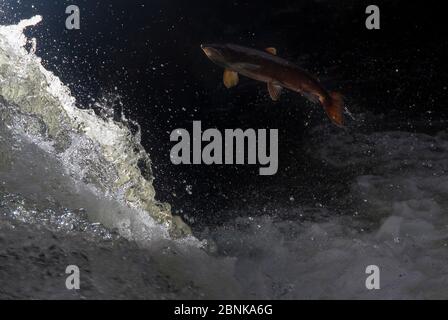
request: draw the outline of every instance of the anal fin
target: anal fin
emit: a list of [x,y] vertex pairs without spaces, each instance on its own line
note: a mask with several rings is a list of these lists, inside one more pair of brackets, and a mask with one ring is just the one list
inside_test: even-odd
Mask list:
[[223,78],[223,82],[227,89],[235,86],[238,84],[239,80],[239,78],[238,73],[229,69],[225,69],[224,71]]
[[319,103],[320,101],[319,97],[311,93],[303,92],[300,93],[305,97],[305,98],[314,103]]
[[268,91],[270,96],[273,101],[277,101],[279,99],[282,89],[282,87],[271,82],[270,81],[267,85],[268,87]]

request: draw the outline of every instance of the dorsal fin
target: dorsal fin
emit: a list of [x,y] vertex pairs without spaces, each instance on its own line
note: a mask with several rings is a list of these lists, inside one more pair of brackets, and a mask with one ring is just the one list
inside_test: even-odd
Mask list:
[[224,71],[223,78],[223,82],[227,89],[235,86],[238,84],[239,80],[238,73],[229,69],[225,69]]
[[273,47],[269,47],[265,49],[265,51],[273,55],[277,55],[277,49]]

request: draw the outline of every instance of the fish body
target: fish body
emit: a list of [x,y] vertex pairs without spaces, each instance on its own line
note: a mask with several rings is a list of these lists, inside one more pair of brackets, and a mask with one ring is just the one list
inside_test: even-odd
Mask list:
[[224,84],[229,88],[235,86],[238,82],[238,76],[239,74],[255,80],[267,83],[269,94],[273,100],[278,100],[282,89],[285,88],[303,95],[310,100],[316,103],[320,103],[324,108],[331,121],[338,126],[343,126],[343,118],[342,114],[343,104],[343,99],[340,94],[333,92],[329,92],[321,85],[319,81],[307,72],[295,64],[287,60],[277,56],[275,48],[268,48],[264,51],[254,49],[232,44],[211,44],[200,46],[208,58],[218,65],[224,68]]

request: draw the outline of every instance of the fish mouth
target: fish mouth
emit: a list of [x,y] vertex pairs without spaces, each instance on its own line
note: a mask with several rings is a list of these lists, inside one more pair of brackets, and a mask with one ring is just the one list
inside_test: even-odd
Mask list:
[[209,57],[211,57],[213,54],[213,50],[210,46],[202,44],[200,46],[204,53]]

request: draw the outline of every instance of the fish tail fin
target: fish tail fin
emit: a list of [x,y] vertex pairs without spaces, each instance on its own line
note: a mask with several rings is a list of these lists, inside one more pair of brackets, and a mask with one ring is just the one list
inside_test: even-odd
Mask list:
[[344,106],[344,99],[343,95],[337,92],[330,92],[330,99],[326,100],[323,105],[326,112],[331,121],[336,125],[343,128],[344,124],[343,112]]

